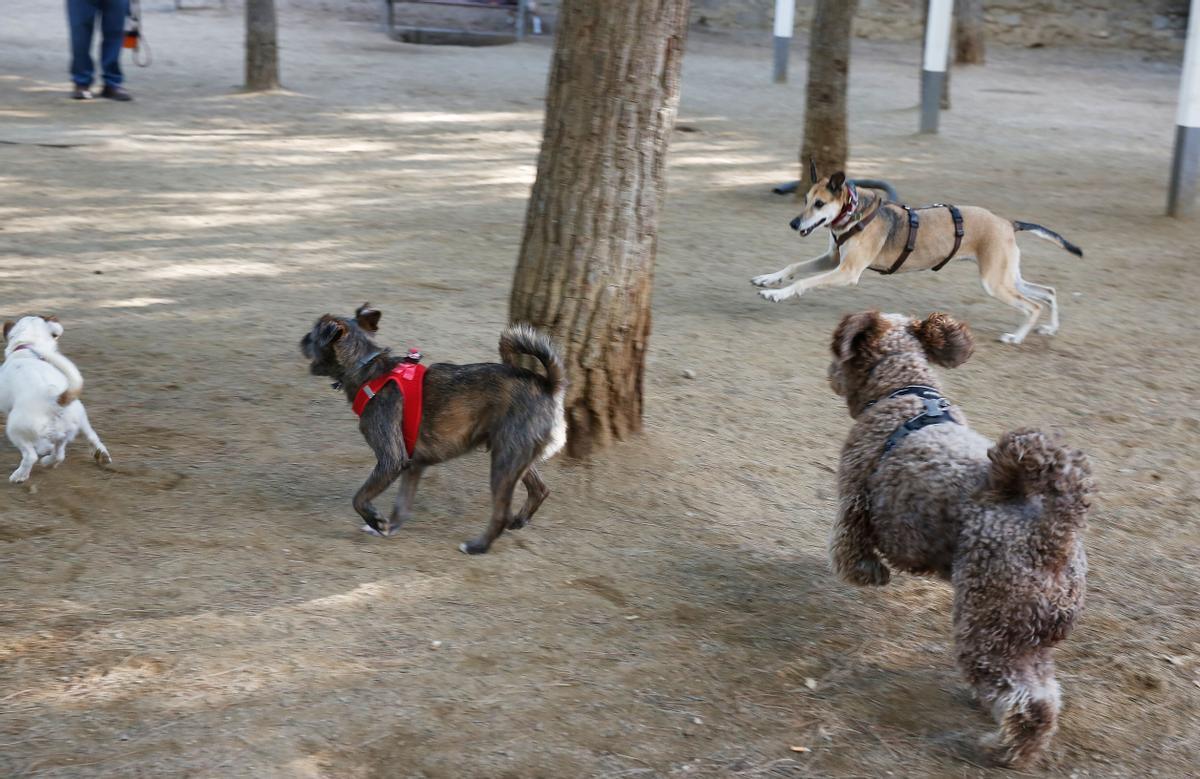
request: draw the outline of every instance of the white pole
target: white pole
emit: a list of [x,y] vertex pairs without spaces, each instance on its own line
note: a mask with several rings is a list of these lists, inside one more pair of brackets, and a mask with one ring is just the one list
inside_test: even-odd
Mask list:
[[1181,216],[1192,212],[1195,203],[1197,175],[1200,170],[1200,0],[1191,0],[1177,115],[1177,128],[1167,212],[1169,216]]
[[788,58],[794,26],[795,0],[775,0],[774,29],[774,83],[787,83]]
[[953,10],[953,0],[929,0],[924,49],[921,89],[921,108],[920,129],[921,133],[937,133],[940,101],[948,60],[952,14]]

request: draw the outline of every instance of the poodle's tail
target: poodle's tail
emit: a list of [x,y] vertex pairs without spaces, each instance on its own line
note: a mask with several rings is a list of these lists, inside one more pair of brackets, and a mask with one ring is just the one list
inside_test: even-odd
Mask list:
[[59,405],[65,407],[78,398],[81,394],[84,382],[82,376],[74,363],[55,349],[40,354],[43,360],[63,373],[67,381],[67,388],[58,398]]
[[1094,485],[1087,457],[1081,452],[1053,442],[1041,431],[1025,428],[1006,433],[987,453],[991,462],[989,490],[999,500],[1025,500],[1037,497],[1042,499],[1042,512],[1034,537],[1035,542],[1045,554],[1051,557],[1065,558],[1078,531],[1084,527]]

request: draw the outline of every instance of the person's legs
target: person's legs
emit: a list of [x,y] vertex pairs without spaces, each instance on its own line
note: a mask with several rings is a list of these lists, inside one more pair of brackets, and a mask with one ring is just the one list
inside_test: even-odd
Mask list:
[[123,76],[120,65],[120,58],[123,42],[125,22],[128,12],[128,0],[98,0],[101,19],[102,40],[101,45],[101,65],[105,87],[120,87],[123,81]]
[[95,18],[98,11],[97,0],[66,0],[67,13],[72,47],[72,58],[70,68],[71,77],[76,86],[85,89],[90,88],[94,75],[94,65],[90,52],[94,29]]

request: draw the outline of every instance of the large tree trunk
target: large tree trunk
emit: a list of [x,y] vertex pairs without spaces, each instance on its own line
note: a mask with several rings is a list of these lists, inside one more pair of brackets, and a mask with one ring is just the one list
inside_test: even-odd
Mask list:
[[955,0],[954,14],[955,18],[955,64],[984,64],[985,58],[983,0]]
[[859,0],[816,0],[810,34],[804,134],[800,157],[802,186],[796,191],[801,198],[806,194],[810,159],[815,160],[821,176],[845,169],[848,152],[846,101],[853,19]]
[[245,88],[249,91],[260,91],[273,89],[279,86],[278,52],[276,28],[276,17],[274,0],[246,0],[245,6],[246,14],[246,79]]
[[551,333],[562,350],[571,383],[565,402],[568,425],[567,453],[578,458],[641,430],[645,360],[651,321],[650,302],[659,212],[665,191],[665,156],[676,113],[689,0],[564,0],[561,10],[548,90],[543,142],[510,300],[510,320],[528,322]]

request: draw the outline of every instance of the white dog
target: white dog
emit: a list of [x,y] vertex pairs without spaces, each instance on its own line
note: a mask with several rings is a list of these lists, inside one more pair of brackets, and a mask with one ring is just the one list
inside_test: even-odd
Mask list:
[[0,367],[0,414],[6,415],[6,434],[21,453],[21,463],[8,480],[18,484],[28,479],[35,461],[40,457],[43,465],[57,465],[65,459],[67,446],[81,431],[88,440],[97,463],[111,463],[110,454],[89,423],[85,409],[78,398],[83,386],[83,379],[75,365],[58,351],[57,340],[65,329],[52,317],[26,316],[15,322],[6,322],[2,331],[6,340],[5,361]]

